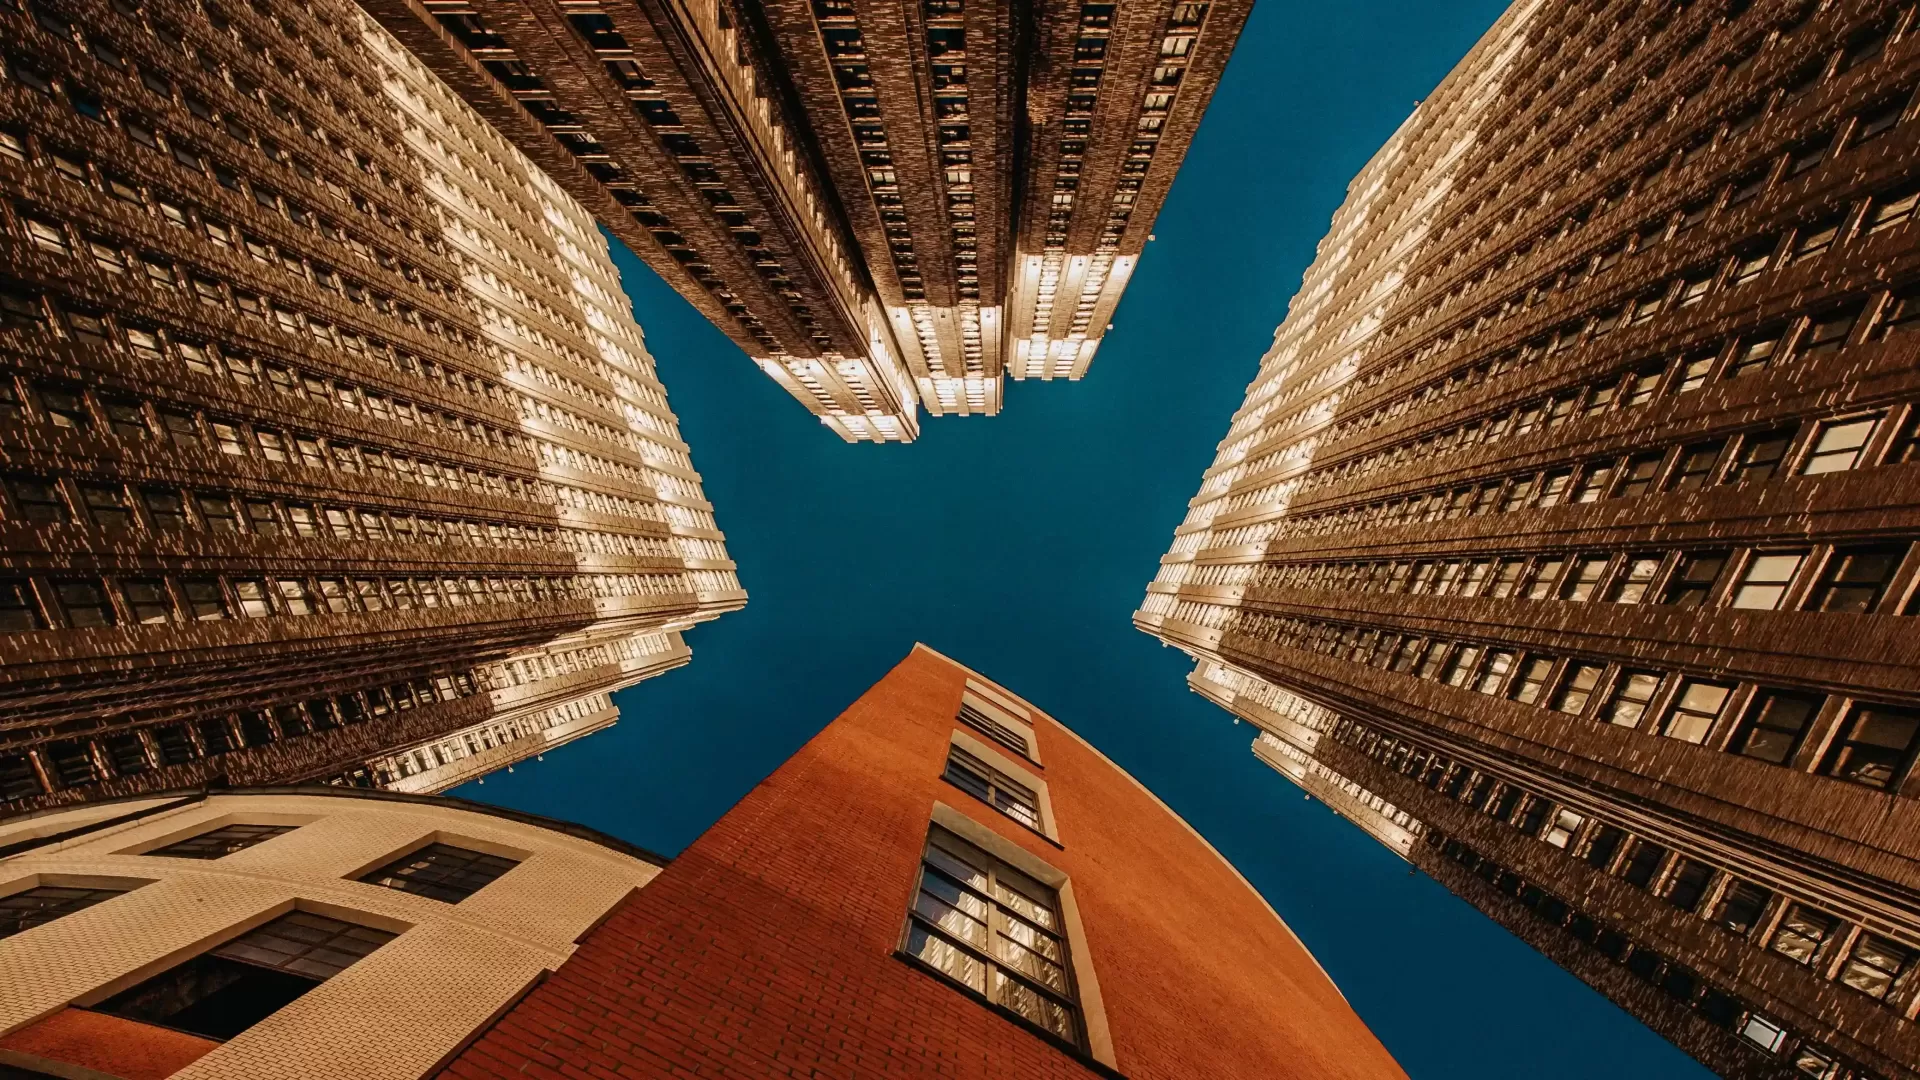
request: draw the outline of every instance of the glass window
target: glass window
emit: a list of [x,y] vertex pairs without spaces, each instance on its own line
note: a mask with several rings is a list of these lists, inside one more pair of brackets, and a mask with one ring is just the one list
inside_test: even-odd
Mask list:
[[1513,682],[1509,695],[1512,700],[1525,704],[1535,704],[1539,702],[1546,680],[1555,662],[1551,658],[1540,656],[1530,656],[1522,664]]
[[97,628],[114,626],[118,621],[110,597],[99,578],[58,580],[53,585],[69,628]]
[[1873,547],[1869,548],[1844,548],[1834,551],[1807,605],[1809,610],[1848,613],[1867,613],[1877,605],[1906,553],[1906,547]]
[[240,610],[243,615],[250,618],[268,617],[274,613],[269,595],[267,584],[263,579],[237,578],[232,581],[234,594],[238,601]]
[[432,843],[360,878],[360,881],[451,903],[458,903],[518,865],[519,860],[470,850],[443,843]]
[[1649,888],[1657,877],[1668,854],[1667,849],[1642,838],[1634,842],[1620,871],[1620,876],[1634,886],[1644,889]]
[[39,886],[0,897],[0,940],[89,907],[129,891],[123,888],[46,886]]
[[237,533],[241,531],[239,521],[230,497],[223,493],[195,492],[194,502],[200,516],[209,530],[215,533]]
[[1501,560],[1497,565],[1491,582],[1487,590],[1487,595],[1494,598],[1507,598],[1514,595],[1526,563],[1525,559],[1512,558]]
[[1569,501],[1576,504],[1592,503],[1601,499],[1612,482],[1616,469],[1615,463],[1611,461],[1603,461],[1589,464],[1585,467]]
[[144,438],[152,433],[144,407],[139,400],[108,397],[104,397],[99,400],[114,433],[122,438]]
[[295,826],[275,825],[232,824],[222,826],[147,852],[147,856],[210,860],[222,858],[293,830]]
[[1661,733],[1667,737],[1695,744],[1703,743],[1722,714],[1733,690],[1731,685],[1690,678],[1683,680],[1663,723]]
[[1772,896],[1771,891],[1750,882],[1736,880],[1729,883],[1714,911],[1713,921],[1729,931],[1743,935],[1749,933],[1758,922]]
[[1834,936],[1840,925],[1836,917],[1804,904],[1795,903],[1789,906],[1768,946],[1774,951],[1804,965],[1812,965],[1823,945]]
[[904,953],[933,971],[1078,1048],[1084,1042],[1057,892],[936,826],[930,832],[904,934]]
[[1920,711],[1866,703],[1855,704],[1842,727],[1842,734],[1829,750],[1821,768],[1822,773],[1854,783],[1884,790],[1896,790],[1912,761],[1916,745],[1920,738]]
[[15,475],[7,478],[6,486],[13,503],[13,511],[17,519],[40,524],[64,524],[72,520],[67,503],[56,483],[45,478]]
[[1516,658],[1515,652],[1504,650],[1497,650],[1490,653],[1474,688],[1480,693],[1491,695],[1498,693],[1513,668]]
[[1579,557],[1575,560],[1572,568],[1561,588],[1561,599],[1578,602],[1590,600],[1598,589],[1611,561],[1609,555]]
[[1878,1000],[1886,1000],[1895,988],[1903,984],[1914,969],[1920,951],[1873,933],[1862,932],[1840,970],[1839,982]]
[[134,578],[121,581],[122,594],[134,622],[140,624],[165,624],[180,621],[164,579],[156,578]]
[[1559,504],[1566,493],[1571,480],[1571,470],[1562,469],[1549,472],[1543,475],[1534,503],[1535,507],[1551,507]]
[[57,427],[82,431],[90,429],[92,419],[86,403],[84,391],[76,386],[35,381],[33,385],[34,393],[42,410],[53,425]]
[[1622,469],[1619,483],[1613,494],[1614,498],[1637,497],[1650,491],[1660,468],[1664,455],[1658,452],[1652,452],[1635,455],[1629,458]]
[[1610,602],[1625,604],[1637,604],[1643,602],[1660,569],[1662,558],[1658,553],[1631,553],[1626,559],[1621,572],[1610,585],[1606,593],[1606,599]]
[[135,524],[131,505],[124,486],[119,484],[81,483],[77,485],[89,516],[96,525],[113,528],[132,528]]
[[[1747,335],[1741,339],[1726,372],[1728,378],[1736,378],[1764,370],[1775,356],[1785,331],[1784,326],[1774,326],[1762,331]],[[1764,268],[1766,255],[1759,260]]]
[[1447,665],[1444,681],[1451,686],[1465,686],[1472,678],[1483,651],[1482,646],[1472,645],[1462,645]]
[[1711,482],[1725,447],[1725,440],[1714,440],[1686,446],[1682,451],[1673,474],[1667,483],[1667,490],[1679,492],[1700,490]]
[[1702,606],[1710,596],[1729,557],[1727,552],[1683,553],[1662,595],[1661,604],[1690,608]]
[[1638,727],[1650,702],[1658,690],[1662,680],[1661,673],[1648,671],[1623,671],[1616,682],[1614,690],[1603,711],[1603,720],[1617,726]]
[[1787,427],[1747,435],[1742,438],[1738,457],[1725,482],[1744,483],[1765,481],[1777,475],[1797,435],[1797,427]]
[[350,587],[345,579],[337,578],[322,578],[317,581],[321,601],[328,613],[348,613],[353,611]]
[[296,910],[186,961],[92,1007],[99,1012],[171,1028],[215,1040],[227,1040],[247,1030],[396,936],[392,933]]
[[1713,880],[1715,870],[1707,864],[1684,857],[1677,860],[1674,871],[1667,884],[1666,897],[1671,904],[1683,911],[1694,912],[1699,906]]
[[1728,604],[1735,608],[1758,610],[1774,610],[1778,608],[1809,552],[1801,550],[1784,552],[1756,553],[1751,559],[1744,573],[1734,589]]
[[1626,833],[1616,826],[1601,824],[1594,832],[1588,842],[1583,858],[1593,868],[1604,871],[1610,866],[1626,839]]
[[1525,599],[1545,599],[1552,595],[1554,585],[1565,565],[1565,560],[1560,558],[1541,557],[1535,561],[1527,578],[1524,594]]
[[958,787],[1031,829],[1041,831],[1043,827],[1037,794],[1034,790],[1008,776],[958,745],[949,747],[949,755],[944,778]]
[[956,717],[963,723],[1024,757],[1031,757],[1031,749],[1025,734],[963,702]]
[[45,629],[46,624],[30,580],[22,578],[0,579],[0,632],[20,632]]
[[1443,663],[1452,645],[1448,642],[1435,640],[1428,643],[1421,659],[1417,676],[1423,679],[1433,679],[1437,677],[1442,668]]
[[1562,678],[1551,707],[1560,712],[1577,715],[1584,712],[1599,682],[1603,669],[1602,664],[1572,663]]
[[1801,740],[1822,706],[1824,699],[1817,695],[1780,690],[1762,690],[1755,697],[1729,745],[1730,751],[1779,765],[1787,764],[1799,748]]
[[1566,849],[1585,822],[1585,817],[1571,810],[1562,808],[1555,815],[1552,823],[1541,839],[1557,848]]
[[158,488],[142,488],[139,493],[151,528],[162,531],[182,531],[192,528],[192,522],[188,515],[182,494],[177,490]]
[[1851,470],[1861,463],[1862,454],[1880,419],[1877,415],[1846,420],[1823,423],[1817,429],[1805,462],[1801,467],[1801,475],[1814,475]]
[[1813,317],[1800,344],[1799,353],[1803,356],[1814,356],[1834,351],[1844,346],[1863,310],[1863,305],[1856,304],[1849,307],[1824,313]]

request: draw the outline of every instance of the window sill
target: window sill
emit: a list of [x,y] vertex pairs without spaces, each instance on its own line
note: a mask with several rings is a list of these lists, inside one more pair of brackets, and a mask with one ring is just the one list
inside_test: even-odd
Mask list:
[[911,968],[933,977],[944,987],[964,995],[1072,1057],[1106,1080],[1129,1080],[1125,1075],[1112,1066],[1093,1057],[1086,1049],[1061,1037],[1012,1010],[992,1001],[983,994],[950,978],[947,974],[902,950],[895,950],[891,955]]

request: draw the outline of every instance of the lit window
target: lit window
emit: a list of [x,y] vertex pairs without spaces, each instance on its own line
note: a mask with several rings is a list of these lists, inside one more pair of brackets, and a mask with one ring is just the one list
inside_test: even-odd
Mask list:
[[1871,439],[1880,417],[1876,415],[1848,420],[1824,423],[1818,428],[1806,461],[1800,469],[1801,475],[1812,475],[1851,470],[1859,465],[1864,448]]
[[1554,662],[1550,657],[1532,656],[1525,660],[1514,680],[1509,695],[1512,700],[1525,704],[1534,704],[1538,702]]
[[1896,789],[1910,766],[1920,737],[1920,711],[1863,703],[1855,705],[1821,767],[1824,774],[1866,786],[1890,791]]
[[1033,790],[1007,776],[958,745],[952,745],[943,778],[1036,832],[1043,828],[1037,795]]
[[302,996],[306,992],[394,938],[395,934],[295,910],[93,1006],[96,1011],[171,1028],[219,1041],[235,1037]]
[[1661,566],[1662,557],[1656,553],[1637,553],[1628,556],[1621,573],[1608,588],[1605,598],[1610,602],[1624,604],[1637,604],[1643,602]]
[[1897,985],[1901,984],[1914,968],[1920,951],[1876,934],[1862,932],[1840,970],[1839,979],[1841,983],[1879,1000],[1885,1000]]
[[1600,664],[1576,663],[1569,666],[1553,699],[1552,708],[1557,711],[1574,715],[1583,714],[1604,670]]
[[1578,602],[1590,600],[1594,595],[1610,563],[1610,556],[1594,556],[1577,559],[1561,588],[1561,599]]
[[145,853],[150,856],[212,860],[241,851],[293,830],[296,826],[232,824],[223,826]]
[[929,835],[914,900],[904,931],[903,953],[920,964],[1077,1048],[1082,1043],[1081,1024],[1056,892],[936,826]]
[[1822,946],[1839,930],[1839,920],[1834,916],[1797,902],[1789,907],[1769,944],[1772,950],[1804,965],[1812,965]]
[[0,897],[0,940],[125,893],[128,889],[54,886],[38,886]]
[[519,864],[518,860],[470,850],[435,842],[361,877],[360,881],[451,903],[458,903]]
[[1566,849],[1585,821],[1584,816],[1563,807],[1556,814],[1551,825],[1541,839],[1557,848]]
[[1734,608],[1761,610],[1773,610],[1778,608],[1809,552],[1802,550],[1754,555],[1741,579],[1736,585],[1729,603]]
[[1621,673],[1614,690],[1603,711],[1603,718],[1607,723],[1630,728],[1638,726],[1651,700],[1660,687],[1662,677],[1659,673],[1646,671],[1626,671]]
[[1675,699],[1666,716],[1661,733],[1668,737],[1695,744],[1703,743],[1720,717],[1732,693],[1733,686],[1696,679],[1686,679],[1682,683]]

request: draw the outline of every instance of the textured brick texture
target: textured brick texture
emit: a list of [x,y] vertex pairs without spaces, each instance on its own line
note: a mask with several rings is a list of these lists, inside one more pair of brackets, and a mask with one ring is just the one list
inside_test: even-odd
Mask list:
[[1070,876],[1120,1071],[1133,1078],[1290,1076],[1355,1078],[1403,1076],[1310,956],[1255,892],[1193,832],[1133,780],[1054,721],[1036,713],[1039,750],[1062,845],[1058,848],[939,779],[968,671],[927,649],[919,648],[717,823],[581,945],[574,957],[448,1067],[443,1076],[462,1078],[622,1076],[695,1077],[1084,1077],[1096,1070],[941,981],[894,958],[935,801],[945,802]]

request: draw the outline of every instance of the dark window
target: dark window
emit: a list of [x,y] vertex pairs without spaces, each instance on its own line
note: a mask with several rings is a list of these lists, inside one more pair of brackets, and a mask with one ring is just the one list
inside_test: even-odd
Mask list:
[[53,585],[68,626],[72,628],[112,627],[117,621],[113,605],[100,579],[67,579],[54,581]]
[[55,778],[63,788],[77,788],[97,782],[100,776],[87,742],[78,740],[66,740],[45,744],[42,750],[43,756]]
[[433,843],[361,877],[360,881],[452,903],[459,902],[518,865],[518,860],[483,853],[441,843]]
[[1729,556],[1723,552],[1683,554],[1661,597],[1661,604],[1690,608],[1702,606],[1711,594]]
[[1691,913],[1697,909],[1713,878],[1714,869],[1706,864],[1691,859],[1683,858],[1678,861],[1674,872],[1667,886],[1666,898],[1676,907]]
[[222,1041],[240,1034],[397,935],[301,911],[291,912],[93,1006],[98,1011]]
[[1822,706],[1823,697],[1780,690],[1767,690],[1757,695],[1728,748],[1734,752],[1776,764],[1786,764],[1796,752],[1803,736]]
[[1905,555],[1904,547],[1841,548],[1834,552],[1808,604],[1809,610],[1849,613],[1867,613],[1876,606]]
[[45,629],[46,625],[30,580],[18,578],[0,579],[0,632],[20,632]]
[[1621,473],[1620,483],[1613,493],[1614,498],[1636,497],[1647,493],[1651,488],[1664,456],[1659,452],[1636,455],[1628,459]]
[[1711,480],[1725,448],[1725,440],[1715,440],[1691,445],[1683,449],[1676,467],[1667,484],[1667,491],[1694,491],[1705,487]]
[[7,478],[6,486],[12,499],[14,512],[20,519],[41,524],[65,524],[71,519],[67,504],[55,482],[37,477],[15,476]]
[[121,592],[135,624],[164,624],[180,621],[164,579],[154,578],[137,578],[121,580]]
[[962,722],[1004,746],[1026,757],[1031,757],[1031,752],[1025,734],[963,703],[958,711],[958,719]]
[[1802,356],[1813,356],[1837,350],[1845,345],[1863,310],[1863,305],[1857,303],[1848,307],[1825,312],[1813,317],[1800,344],[1799,351]]
[[1765,431],[1743,436],[1737,461],[1725,479],[1729,482],[1757,482],[1769,479],[1777,474],[1798,433],[1796,426]]
[[919,882],[904,932],[903,953],[945,977],[1075,1047],[1082,1044],[1081,1027],[1057,893],[938,827],[931,831],[919,875]]
[[1920,734],[1920,712],[1862,702],[1854,706],[1842,729],[1842,734],[1829,751],[1821,769],[1824,774],[1866,786],[1887,790],[1896,789],[1911,763]]
[[155,727],[152,732],[159,750],[160,763],[164,766],[184,764],[196,758],[198,754],[185,725],[173,724]]
[[1713,921],[1729,931],[1743,935],[1749,933],[1758,922],[1772,896],[1771,891],[1750,882],[1735,880],[1729,884],[1722,896],[1713,915]]
[[125,893],[128,889],[38,886],[0,897],[0,940]]
[[159,488],[143,488],[140,492],[141,500],[147,512],[148,521],[154,529],[166,531],[186,530],[192,527],[181,491]]
[[133,776],[146,772],[153,765],[144,743],[136,733],[126,733],[103,740],[103,748],[117,776]]
[[232,854],[293,830],[296,826],[233,824],[217,828],[144,853],[151,856],[199,859],[216,859]]
[[1627,859],[1620,872],[1622,878],[1637,887],[1645,889],[1650,887],[1667,855],[1667,849],[1646,840],[1637,840],[1630,851]]
[[237,748],[232,732],[226,720],[216,717],[209,717],[199,720],[198,726],[201,742],[208,757],[227,753]]
[[193,621],[216,621],[231,618],[232,614],[218,578],[185,578],[180,581],[182,594],[186,601],[188,609],[187,614]]
[[1033,790],[1007,776],[958,745],[951,748],[943,778],[1032,829],[1041,831],[1042,823],[1037,795]]

